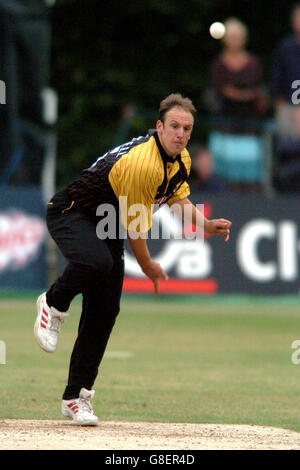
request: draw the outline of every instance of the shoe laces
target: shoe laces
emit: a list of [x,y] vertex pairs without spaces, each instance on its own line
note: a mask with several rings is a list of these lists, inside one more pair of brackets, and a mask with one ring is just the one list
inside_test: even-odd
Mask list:
[[92,404],[91,406],[90,399],[88,398],[84,398],[80,397],[79,400],[82,410],[83,411],[88,411],[86,412],[94,414],[93,411]]
[[60,317],[52,315],[50,320],[49,329],[54,332],[59,333],[61,325],[64,323],[64,318],[69,315],[68,314],[64,314],[62,313]]

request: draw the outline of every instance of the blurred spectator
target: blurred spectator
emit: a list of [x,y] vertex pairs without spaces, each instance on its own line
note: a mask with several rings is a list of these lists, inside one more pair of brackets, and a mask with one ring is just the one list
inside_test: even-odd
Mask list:
[[49,7],[54,4],[54,0],[0,0],[0,80],[4,81],[6,85],[7,97],[5,106],[0,107],[0,135],[5,136],[0,142],[0,185],[11,183],[24,185],[40,183],[44,149],[44,104],[43,99],[44,91],[48,85],[50,73],[50,18]]
[[209,151],[205,147],[197,146],[190,150],[192,161],[192,184],[194,189],[205,192],[220,192],[226,190],[226,186],[225,181],[218,177],[214,175],[214,161],[213,157]]
[[275,101],[275,110],[280,133],[290,135],[300,135],[299,119],[297,116],[300,108],[295,106],[292,100],[292,96],[294,92],[293,83],[296,80],[300,80],[300,3],[294,6],[291,13],[291,24],[293,33],[282,40],[276,50],[274,56],[272,71],[272,89]]
[[276,128],[274,152],[275,156],[275,188],[281,191],[290,192],[300,192],[300,119],[299,92],[300,68],[300,2],[292,8],[291,15],[291,23],[292,33],[282,40],[275,51],[272,66],[272,71],[271,82],[274,99],[274,107],[276,123]]
[[236,18],[232,18],[225,21],[226,33],[222,41],[223,49],[220,55],[212,63],[212,82],[215,99],[213,109],[215,116],[215,128],[209,138],[209,149],[214,156],[216,164],[216,173],[227,179],[232,189],[261,189],[261,184],[263,173],[263,159],[262,143],[257,134],[258,120],[266,111],[266,107],[263,90],[262,68],[259,59],[246,50],[246,44],[248,36],[247,26]]

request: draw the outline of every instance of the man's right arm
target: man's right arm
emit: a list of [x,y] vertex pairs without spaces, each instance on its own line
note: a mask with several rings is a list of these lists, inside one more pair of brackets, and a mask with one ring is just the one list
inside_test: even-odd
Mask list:
[[167,275],[158,263],[152,260],[147,245],[146,239],[143,233],[132,232],[128,231],[128,237],[131,248],[137,260],[137,261],[145,275],[152,281],[154,285],[155,293],[158,294],[159,292],[159,283],[160,279],[168,279]]
[[[122,156],[114,166],[109,175],[109,180],[115,194],[119,201],[120,207],[121,224],[127,231],[130,245],[139,265],[146,276],[150,278],[154,285],[155,293],[158,294],[159,290],[159,282],[160,278],[168,279],[168,277],[159,264],[153,261],[148,250],[145,235],[151,226],[152,210],[152,205],[158,188],[161,183],[160,178],[160,174],[155,164],[155,160],[151,160],[141,157],[143,148],[139,146],[130,151],[127,155]],[[139,224],[140,232],[135,231]],[[145,155],[149,149],[145,143],[146,146]]]

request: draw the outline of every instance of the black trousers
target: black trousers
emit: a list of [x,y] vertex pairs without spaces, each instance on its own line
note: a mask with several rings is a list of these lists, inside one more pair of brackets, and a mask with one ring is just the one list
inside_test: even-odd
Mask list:
[[71,200],[66,190],[57,193],[52,199],[48,206],[46,219],[49,232],[65,257],[69,262],[63,273],[49,289],[46,294],[47,304],[63,312],[67,311],[73,298],[78,294],[82,293],[82,311],[78,329],[78,335],[73,350],[70,361],[68,382],[63,395],[63,399],[70,399],[77,398],[82,387],[91,389],[97,376],[99,366],[104,354],[111,332],[120,309],[120,302],[124,273],[123,240],[100,240],[96,234],[97,219],[81,210]]

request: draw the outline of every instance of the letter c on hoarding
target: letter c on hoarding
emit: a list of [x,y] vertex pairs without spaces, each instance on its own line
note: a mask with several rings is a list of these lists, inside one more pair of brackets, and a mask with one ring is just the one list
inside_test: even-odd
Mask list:
[[237,260],[240,267],[246,276],[255,281],[266,282],[271,281],[275,278],[277,270],[276,262],[271,261],[267,262],[263,262],[258,259],[257,252],[257,245],[262,238],[274,239],[276,232],[275,223],[262,219],[256,219],[246,224],[240,233],[237,242]]

